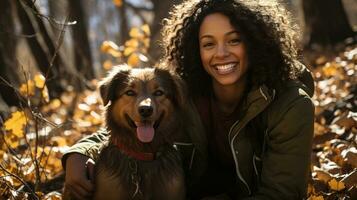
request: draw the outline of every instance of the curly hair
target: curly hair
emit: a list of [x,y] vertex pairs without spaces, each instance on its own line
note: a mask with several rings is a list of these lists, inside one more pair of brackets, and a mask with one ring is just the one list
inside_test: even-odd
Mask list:
[[200,57],[198,34],[200,26],[205,16],[214,13],[221,13],[228,17],[233,27],[241,33],[243,42],[245,43],[248,57],[248,86],[264,84],[270,88],[279,90],[283,87],[286,80],[295,79],[299,71],[298,67],[295,63],[298,58],[298,48],[296,42],[298,38],[297,31],[297,26],[292,24],[289,13],[284,8],[281,4],[273,0],[187,0],[171,9],[169,18],[164,20],[164,26],[162,32],[163,39],[162,42],[165,52],[162,62],[170,66],[176,66],[176,70],[186,82],[191,93],[196,95],[207,93],[211,88],[206,86],[211,85],[211,78],[203,69]]

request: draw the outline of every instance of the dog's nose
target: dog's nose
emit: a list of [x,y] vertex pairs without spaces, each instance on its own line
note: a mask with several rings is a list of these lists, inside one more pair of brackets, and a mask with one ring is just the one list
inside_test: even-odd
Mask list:
[[139,114],[143,117],[147,117],[151,116],[153,112],[153,108],[152,106],[142,105],[143,106],[139,106]]
[[151,99],[149,98],[145,98],[147,99],[143,99],[139,104],[138,110],[139,114],[143,117],[147,117],[151,116],[153,112],[153,108]]

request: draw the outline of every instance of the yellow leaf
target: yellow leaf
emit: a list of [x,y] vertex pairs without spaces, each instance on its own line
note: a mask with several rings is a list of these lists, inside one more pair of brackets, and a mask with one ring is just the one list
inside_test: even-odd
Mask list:
[[148,48],[149,48],[150,44],[150,38],[145,38],[143,41],[145,47]]
[[325,76],[333,76],[337,74],[338,73],[337,66],[335,63],[326,63],[326,65],[322,68],[324,69],[322,69]]
[[145,24],[141,26],[141,28],[146,35],[146,36],[150,36],[150,28],[148,24]]
[[37,196],[41,197],[45,195],[43,194],[45,193],[38,191],[36,192],[35,192]]
[[112,49],[111,49],[107,52],[114,57],[121,57],[122,55],[123,54],[119,51]]
[[339,181],[335,180],[337,179],[333,179],[329,181],[328,184],[330,188],[331,189],[336,191],[340,191],[344,189],[345,189],[345,184],[343,182]]
[[24,112],[20,111],[15,111],[17,112],[12,113],[12,117],[5,121],[4,126],[6,131],[7,130],[12,131],[12,133],[19,137],[22,137],[24,132],[23,133],[23,128],[26,123],[26,117]]
[[144,36],[142,32],[136,27],[135,27],[131,29],[129,33],[130,37],[135,38],[143,38]]
[[104,53],[108,53],[109,50],[114,50],[119,51],[119,48],[114,42],[110,41],[104,41],[101,46],[101,51]]
[[34,78],[35,86],[38,88],[43,88],[45,84],[45,80],[46,80],[44,76],[41,74],[36,74]]
[[134,53],[130,55],[128,59],[128,65],[132,66],[134,67],[139,65],[139,56],[135,53]]
[[42,90],[42,98],[43,98],[45,102],[49,102],[49,96],[47,87],[44,87]]
[[47,194],[43,197],[43,200],[62,200],[62,196],[59,192],[55,191],[54,191],[52,192],[51,192]]
[[21,95],[26,96],[33,96],[35,93],[35,84],[32,80],[28,80],[27,83],[26,85],[26,83],[22,84],[21,85],[19,90]]
[[49,106],[52,110],[56,110],[57,109],[61,106],[61,101],[58,99],[53,99],[50,104]]
[[113,4],[118,7],[121,7],[123,3],[122,0],[113,0]]
[[135,48],[130,47],[126,47],[128,48],[125,48],[124,53],[125,56],[129,56],[131,54],[135,51]]
[[103,68],[106,70],[108,70],[112,69],[113,65],[113,64],[110,60],[106,60],[103,64]]
[[139,46],[139,42],[138,39],[132,38],[134,39],[131,39],[125,42],[125,45],[128,49],[128,47],[137,48]]
[[309,197],[308,200],[324,200],[323,196],[318,195],[318,196],[313,195]]
[[4,137],[6,144],[10,146],[10,148],[15,149],[19,146],[20,142],[19,141],[19,137],[15,136],[17,135],[9,134],[5,134],[5,137]]

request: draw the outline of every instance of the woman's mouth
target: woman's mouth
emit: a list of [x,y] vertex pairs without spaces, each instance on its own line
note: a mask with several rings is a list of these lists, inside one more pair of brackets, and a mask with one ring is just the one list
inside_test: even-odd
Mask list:
[[216,70],[218,74],[223,75],[228,74],[234,71],[235,71],[237,63],[228,63],[230,64],[215,65],[214,67]]

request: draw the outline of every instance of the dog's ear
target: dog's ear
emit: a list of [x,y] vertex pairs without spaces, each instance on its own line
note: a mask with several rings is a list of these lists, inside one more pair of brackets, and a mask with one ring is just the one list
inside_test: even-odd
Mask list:
[[128,76],[130,72],[130,67],[126,65],[118,65],[120,66],[115,66],[108,74],[107,76],[100,81],[99,85],[99,89],[102,100],[104,105],[106,106],[109,102],[114,100],[116,98],[116,94],[127,85],[128,80]]
[[160,76],[165,77],[165,80],[164,84],[169,84],[165,86],[167,86],[168,90],[171,94],[170,96],[174,101],[180,108],[184,108],[187,104],[187,92],[186,85],[179,75],[172,70],[168,68],[161,66],[157,66],[155,72],[156,73]]

